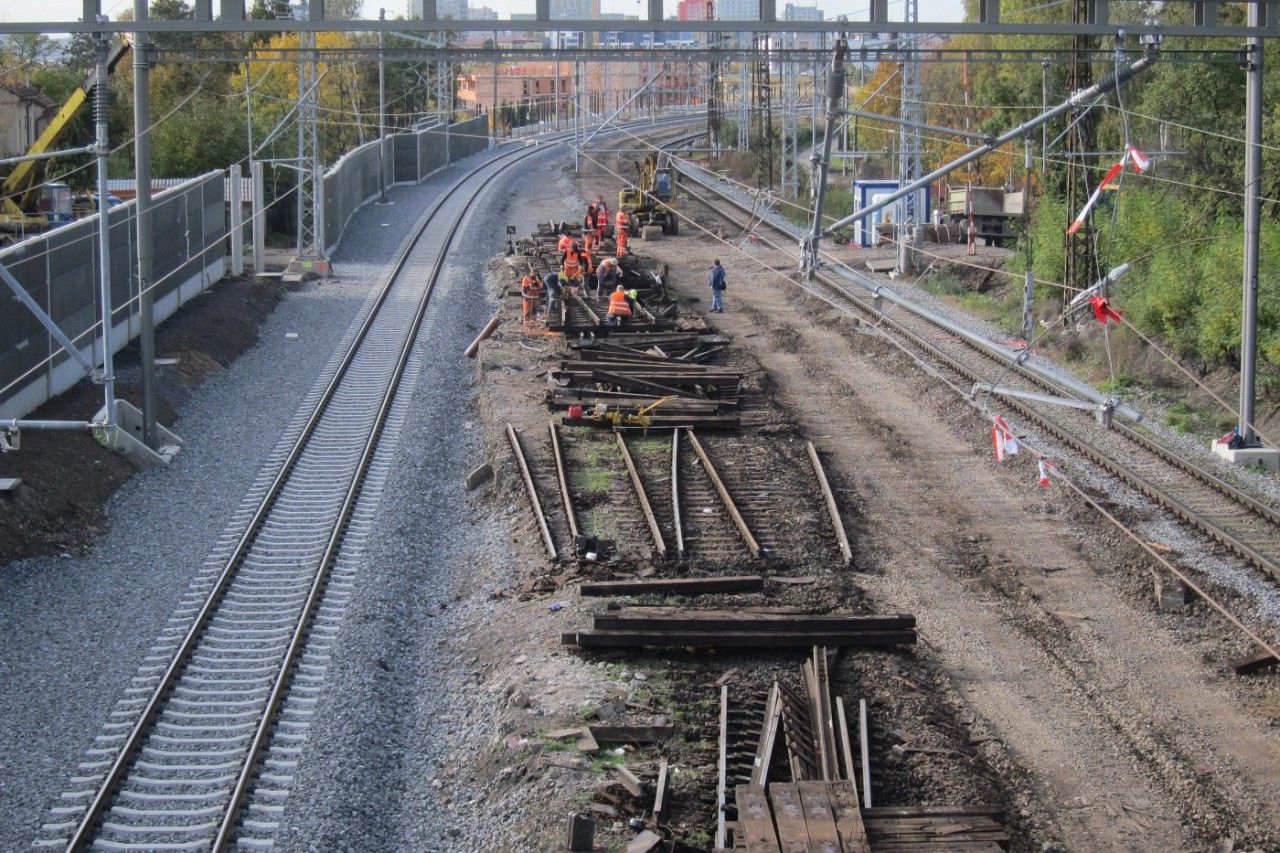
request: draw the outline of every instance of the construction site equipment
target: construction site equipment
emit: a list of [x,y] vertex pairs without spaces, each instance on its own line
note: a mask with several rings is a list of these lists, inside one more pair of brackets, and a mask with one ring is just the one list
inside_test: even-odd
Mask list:
[[[55,144],[62,138],[87,104],[91,102],[95,83],[95,74],[91,73],[66,101],[26,153],[25,159],[16,164],[4,181],[0,198],[0,232],[7,236],[20,238],[74,220],[72,189],[65,183],[43,182],[44,166],[50,155],[56,154]],[[109,54],[107,63],[108,73],[112,72],[131,47],[130,42],[122,41]]]
[[1002,188],[974,187],[949,185],[947,189],[947,205],[944,223],[956,227],[957,243],[965,239],[967,225],[971,215],[976,232],[975,236],[987,245],[1001,246],[1017,237],[1017,223],[1023,215],[1025,193],[1008,191]]
[[660,225],[663,233],[669,235],[678,235],[678,218],[675,211],[675,194],[676,174],[665,154],[660,166],[658,153],[649,152],[643,160],[636,163],[638,177],[634,188],[624,189],[619,194],[619,209],[624,210],[631,215],[630,234],[637,237],[644,226]]
[[677,395],[668,395],[641,407],[634,413],[627,413],[617,409],[609,408],[607,404],[602,403],[598,404],[590,416],[591,420],[608,424],[614,426],[622,426],[648,428],[653,425],[653,417],[651,413],[659,407],[675,399]]

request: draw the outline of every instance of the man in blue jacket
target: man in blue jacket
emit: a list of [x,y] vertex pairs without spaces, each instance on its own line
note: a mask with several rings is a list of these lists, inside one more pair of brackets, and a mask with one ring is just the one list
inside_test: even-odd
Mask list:
[[723,313],[723,293],[726,288],[725,270],[717,258],[710,269],[708,281],[712,291],[712,304],[711,313]]

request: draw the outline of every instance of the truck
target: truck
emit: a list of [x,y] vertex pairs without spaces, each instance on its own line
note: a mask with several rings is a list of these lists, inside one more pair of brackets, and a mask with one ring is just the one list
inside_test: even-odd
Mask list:
[[997,187],[976,187],[947,185],[947,204],[942,223],[948,226],[951,233],[958,234],[957,242],[967,242],[967,229],[971,213],[977,237],[987,245],[1002,246],[1017,239],[1018,226],[1024,211],[1024,194]]

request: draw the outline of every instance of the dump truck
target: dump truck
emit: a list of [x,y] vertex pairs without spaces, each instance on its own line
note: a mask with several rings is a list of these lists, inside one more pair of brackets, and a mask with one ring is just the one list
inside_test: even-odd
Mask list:
[[678,218],[674,210],[676,175],[675,170],[668,162],[660,166],[657,153],[649,152],[643,160],[636,163],[638,177],[634,188],[622,190],[619,195],[619,208],[630,214],[630,233],[637,236],[644,226],[661,226],[663,234],[674,235],[678,234]]
[[1022,191],[1014,192],[996,187],[986,187],[948,186],[947,207],[944,216],[944,224],[955,227],[959,235],[957,242],[966,242],[967,228],[972,205],[972,215],[977,237],[987,245],[1002,246],[1017,239],[1019,221],[1023,214],[1024,197]]

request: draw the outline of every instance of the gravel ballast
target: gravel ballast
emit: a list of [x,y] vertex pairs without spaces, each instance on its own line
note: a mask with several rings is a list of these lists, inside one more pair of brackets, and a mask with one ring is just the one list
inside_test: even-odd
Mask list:
[[30,844],[121,693],[231,519],[322,372],[363,310],[396,250],[428,204],[458,173],[454,168],[418,186],[394,188],[391,206],[368,205],[355,215],[334,259],[337,278],[289,293],[259,329],[260,343],[225,370],[210,377],[185,403],[175,428],[186,444],[172,467],[142,473],[121,489],[106,507],[110,530],[83,558],[42,558],[13,563],[0,574],[0,718],[0,849],[23,849]]

